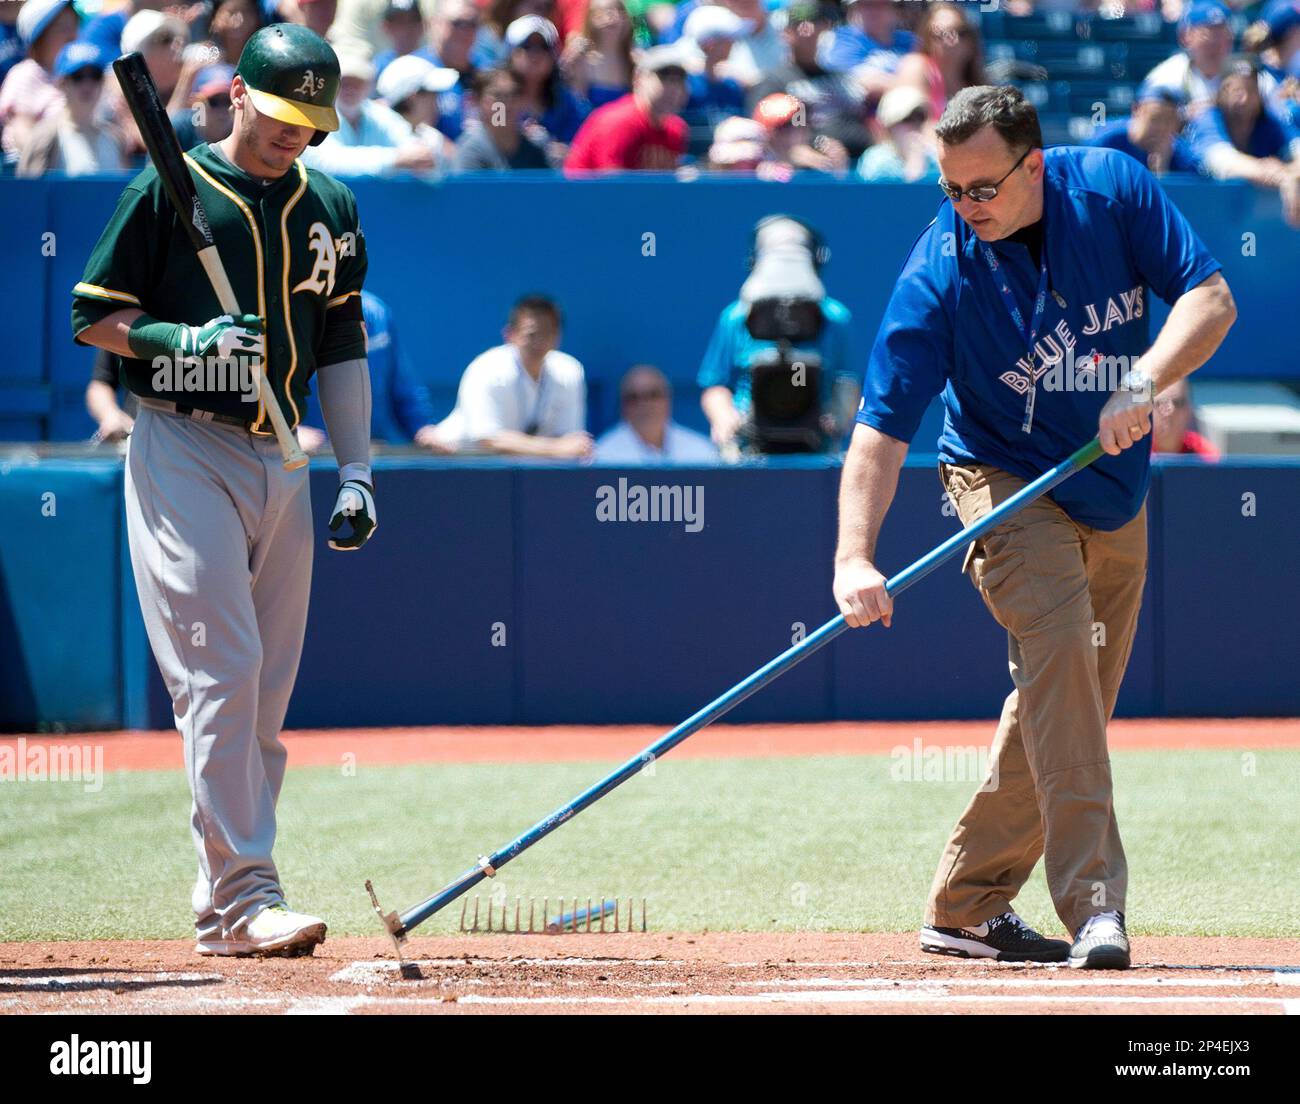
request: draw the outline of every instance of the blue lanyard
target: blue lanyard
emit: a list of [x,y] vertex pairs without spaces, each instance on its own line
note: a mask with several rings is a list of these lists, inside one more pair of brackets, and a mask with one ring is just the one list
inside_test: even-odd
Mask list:
[[1036,375],[1034,370],[1035,348],[1044,315],[1048,286],[1047,253],[1045,239],[1041,247],[1040,277],[1034,304],[1032,319],[1028,327],[1001,268],[1001,264],[992,249],[987,243],[981,242],[980,246],[994,280],[1016,328],[1026,340],[1028,345],[1029,385],[1021,431],[1027,434],[1032,431],[1036,394]]

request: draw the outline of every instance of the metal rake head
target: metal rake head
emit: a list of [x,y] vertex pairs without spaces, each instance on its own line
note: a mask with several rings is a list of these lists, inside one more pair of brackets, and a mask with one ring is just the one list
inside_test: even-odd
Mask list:
[[[587,898],[584,907],[578,897],[554,899],[556,914],[551,914],[552,898],[543,897],[539,908],[537,899],[516,897],[512,912],[509,901],[476,896],[463,898],[459,929],[462,933],[559,934],[567,932],[600,933],[632,932],[636,930],[635,898]],[[640,932],[647,931],[646,898],[640,898]],[[486,899],[486,910],[481,908]]]

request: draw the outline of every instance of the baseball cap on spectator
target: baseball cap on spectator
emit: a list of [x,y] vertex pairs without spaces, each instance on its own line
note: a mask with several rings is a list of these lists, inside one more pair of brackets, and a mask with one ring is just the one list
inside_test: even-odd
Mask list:
[[910,85],[901,85],[890,89],[881,97],[875,113],[878,123],[885,128],[893,127],[907,120],[918,112],[925,113],[928,103],[928,97],[920,89]]
[[194,81],[193,90],[194,97],[206,101],[214,97],[230,93],[235,67],[225,64],[219,64],[204,68],[197,73]]
[[142,50],[148,41],[165,33],[184,41],[188,40],[188,30],[184,22],[175,16],[151,9],[144,9],[132,16],[123,29],[121,39],[121,54],[127,54]]
[[1164,102],[1181,109],[1186,107],[1188,100],[1187,94],[1180,88],[1172,86],[1156,84],[1145,81],[1138,88],[1134,95],[1134,103],[1139,104],[1157,101]]
[[769,131],[774,131],[792,122],[797,115],[803,111],[803,102],[788,93],[773,93],[760,100],[754,110],[753,118]]
[[1268,26],[1269,40],[1272,44],[1280,44],[1292,30],[1300,26],[1300,0],[1276,0],[1264,10],[1263,19]]
[[639,70],[660,73],[669,70],[680,70],[684,75],[697,67],[701,59],[700,53],[693,43],[681,37],[674,43],[646,48],[638,57],[636,65]]
[[742,116],[730,116],[719,122],[714,131],[713,141],[708,152],[708,161],[720,165],[731,165],[746,162],[762,160],[767,152],[767,134],[761,123]]
[[1260,70],[1259,62],[1254,56],[1247,54],[1235,54],[1228,57],[1224,63],[1220,76],[1221,81],[1234,77],[1252,78],[1258,81]]
[[366,81],[374,80],[376,70],[372,59],[367,49],[357,46],[337,51],[340,68],[340,78],[354,78]]
[[1194,0],[1186,8],[1179,22],[1179,30],[1184,31],[1195,27],[1228,25],[1230,21],[1230,10],[1219,0]]
[[413,13],[422,16],[418,0],[387,0],[383,13],[384,19],[394,15],[402,15]]
[[71,6],[71,0],[26,0],[18,13],[16,25],[19,37],[24,45],[30,48],[64,9]]
[[459,73],[454,69],[439,67],[426,59],[412,54],[397,57],[385,67],[377,82],[377,94],[391,107],[395,107],[420,91],[439,93],[447,91],[454,86],[459,78]]
[[513,49],[522,46],[532,35],[541,35],[553,54],[558,53],[560,42],[558,33],[553,23],[539,15],[526,15],[511,22],[507,27],[505,33],[505,40],[508,46]]
[[722,38],[737,40],[750,34],[754,28],[752,21],[742,19],[729,9],[713,4],[694,9],[684,22],[681,37],[697,42],[702,42]]
[[113,56],[94,43],[78,40],[70,43],[62,48],[57,57],[53,69],[53,76],[57,79],[69,77],[87,68],[94,69],[102,73],[111,63]]

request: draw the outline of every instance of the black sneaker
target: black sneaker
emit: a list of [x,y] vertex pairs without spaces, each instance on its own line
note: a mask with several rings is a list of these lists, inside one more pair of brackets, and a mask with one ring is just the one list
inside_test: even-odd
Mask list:
[[1008,911],[981,924],[965,928],[951,928],[925,925],[920,932],[921,948],[923,952],[970,958],[990,958],[1000,961],[1060,962],[1066,960],[1070,952],[1070,944],[1063,940],[1048,939],[1028,927],[1014,911]]
[[1130,965],[1130,948],[1125,929],[1123,912],[1108,911],[1089,918],[1079,929],[1068,957],[1069,966],[1075,968],[1102,969],[1128,969]]

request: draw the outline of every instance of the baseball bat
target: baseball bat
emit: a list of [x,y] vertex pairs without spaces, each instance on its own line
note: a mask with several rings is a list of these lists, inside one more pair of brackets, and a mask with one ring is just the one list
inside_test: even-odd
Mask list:
[[[222,312],[236,317],[242,313],[220,257],[207,216],[192,176],[185,164],[182,150],[142,55],[135,52],[119,57],[112,66],[152,162],[217,296]],[[308,458],[299,445],[269,384],[261,360],[254,358],[252,371],[259,397],[269,416],[287,470],[299,469],[308,463]]]
[[[365,883],[373,906],[391,939],[400,960],[405,962],[403,945],[410,931],[502,866],[641,771],[645,767],[723,715],[848,629],[847,621],[841,613],[710,703],[650,746],[491,855],[479,857],[479,861],[437,893],[404,912],[383,913],[370,880]],[[891,598],[919,581],[955,555],[1081,469],[1095,462],[1104,452],[1097,437],[1036,479],[978,520],[946,540],[886,582],[886,589]]]

